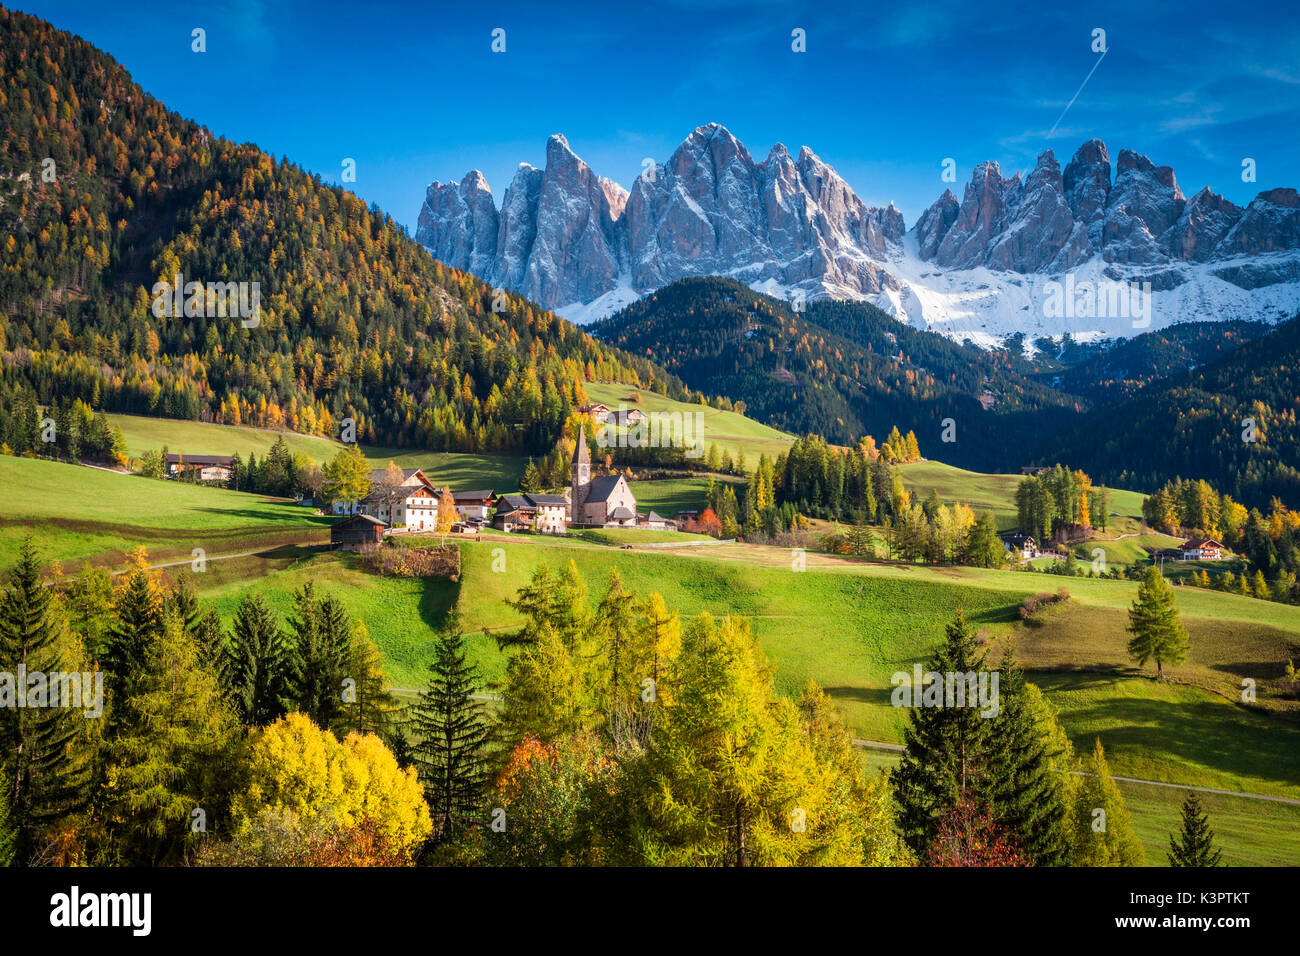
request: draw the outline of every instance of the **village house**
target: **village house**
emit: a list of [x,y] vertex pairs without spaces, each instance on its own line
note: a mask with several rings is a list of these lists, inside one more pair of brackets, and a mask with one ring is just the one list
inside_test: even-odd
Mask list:
[[1202,560],[1207,561],[1219,561],[1223,558],[1224,544],[1214,539],[1200,538],[1186,541],[1179,548],[1181,560],[1188,561]]
[[603,420],[616,427],[622,427],[648,420],[646,414],[639,409],[634,408],[629,410],[619,409],[608,413]]
[[492,523],[497,529],[508,532],[532,530],[536,520],[537,509],[525,494],[504,494],[497,499],[496,511]]
[[579,407],[578,411],[583,414],[592,416],[595,421],[599,423],[603,423],[607,421],[610,413],[608,406],[602,403],[594,403],[585,405]]
[[482,524],[488,522],[491,508],[495,501],[494,492],[490,489],[487,490],[453,491],[453,501],[458,515],[461,520],[471,524]]
[[659,515],[655,511],[651,510],[646,514],[639,514],[637,517],[637,527],[649,530],[677,530],[676,524],[671,520]]
[[1024,560],[1029,560],[1039,556],[1039,550],[1035,539],[1030,535],[1024,533],[1016,532],[1001,535],[1004,546],[1008,551],[1018,551]]
[[230,481],[233,469],[233,456],[168,454],[165,460],[166,474],[174,476],[196,472],[199,481]]
[[529,494],[527,496],[536,509],[536,517],[534,527],[534,532],[546,534],[565,534],[567,530],[570,502],[566,496],[550,494]]
[[439,494],[421,469],[403,469],[401,486],[391,489],[386,486],[387,474],[386,469],[375,469],[370,472],[371,489],[368,495],[359,502],[335,502],[333,508],[334,514],[345,515],[365,514],[378,519],[391,527],[403,527],[411,531],[436,530]]
[[569,502],[565,496],[549,494],[527,493],[502,495],[497,501],[497,509],[493,519],[493,526],[505,532],[526,531],[549,534],[563,534],[567,531]]
[[585,438],[585,429],[580,429],[572,469],[571,508],[569,520],[572,525],[586,527],[635,527],[637,523],[636,501],[624,476],[616,475],[592,478],[589,450]]

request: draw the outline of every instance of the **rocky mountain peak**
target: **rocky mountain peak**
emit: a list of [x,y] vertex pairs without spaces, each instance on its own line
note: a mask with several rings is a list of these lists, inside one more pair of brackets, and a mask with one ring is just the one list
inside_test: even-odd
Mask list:
[[[544,168],[520,164],[497,212],[482,174],[472,170],[458,182],[430,184],[420,213],[417,237],[436,257],[582,320],[608,314],[638,296],[689,275],[727,275],[774,294],[868,299],[908,319],[921,319],[937,306],[933,284],[951,288],[959,321],[969,321],[979,297],[981,314],[1012,310],[1021,321],[1029,288],[1017,275],[1057,276],[1077,270],[1098,277],[1149,277],[1177,303],[1180,284],[1201,281],[1186,269],[1201,263],[1218,284],[1209,292],[1186,292],[1188,304],[1221,295],[1225,283],[1247,294],[1266,289],[1264,309],[1285,309],[1289,298],[1277,290],[1300,277],[1300,261],[1285,257],[1258,263],[1241,259],[1300,249],[1300,196],[1293,188],[1264,190],[1244,209],[1206,188],[1185,199],[1173,171],[1132,150],[1120,150],[1113,167],[1107,144],[1095,138],[1080,145],[1063,169],[1053,149],[1044,149],[1025,173],[1005,174],[996,160],[977,163],[959,197],[949,188],[919,217],[914,227],[917,257],[933,268],[917,270],[904,249],[904,220],[894,204],[869,208],[831,166],[805,144],[794,154],[777,142],[760,163],[724,125],[709,122],[694,129],[664,162],[651,165],[627,189],[593,171],[558,133],[546,141]],[[1226,307],[1239,317],[1256,308],[1249,296]],[[976,267],[990,272],[962,278]]]
[[[729,274],[753,282],[803,289],[808,296],[873,294],[894,282],[874,260],[900,252],[905,226],[897,207],[868,208],[834,170],[805,146],[793,161],[785,146],[778,144],[757,164],[743,143],[721,124],[709,123],[692,130],[665,163],[651,165],[628,189],[595,174],[560,135],[549,137],[544,170],[521,164],[496,220],[479,230],[495,225],[493,242],[471,243],[461,233],[476,221],[443,192],[422,211],[417,238],[448,264],[474,271],[553,308],[604,299],[614,304],[688,275]],[[490,263],[483,260],[486,247],[493,250]]]

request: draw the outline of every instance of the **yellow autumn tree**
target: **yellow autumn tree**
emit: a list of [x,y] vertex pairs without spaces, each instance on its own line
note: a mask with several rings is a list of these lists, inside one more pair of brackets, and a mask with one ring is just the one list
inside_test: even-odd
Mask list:
[[455,507],[453,493],[448,485],[443,490],[439,498],[436,529],[439,533],[447,533],[459,518]]
[[428,837],[433,825],[414,768],[402,770],[388,748],[375,735],[350,733],[341,743],[330,731],[321,729],[302,713],[294,712],[252,734],[245,765],[247,789],[232,802],[232,820],[236,834],[249,828],[264,810],[290,811],[307,826],[326,819],[346,829],[368,822],[391,849],[408,857]]

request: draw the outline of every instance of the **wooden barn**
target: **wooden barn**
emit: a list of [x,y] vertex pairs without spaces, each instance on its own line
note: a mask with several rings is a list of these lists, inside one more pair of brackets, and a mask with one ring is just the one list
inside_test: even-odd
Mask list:
[[331,526],[331,547],[361,551],[381,546],[387,525],[378,519],[366,514],[356,514]]

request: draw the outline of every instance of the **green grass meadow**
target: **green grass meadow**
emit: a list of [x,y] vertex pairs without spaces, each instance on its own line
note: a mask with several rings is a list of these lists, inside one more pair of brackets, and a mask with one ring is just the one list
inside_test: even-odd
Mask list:
[[682,403],[661,395],[619,384],[587,383],[585,387],[590,401],[602,403],[616,411],[621,403],[649,414],[660,412],[691,414],[703,414],[702,427],[698,437],[706,453],[711,444],[716,443],[720,453],[729,452],[734,460],[743,447],[747,469],[753,471],[763,453],[772,458],[786,450],[793,443],[795,436],[755,421],[735,412],[724,411],[697,404]]

